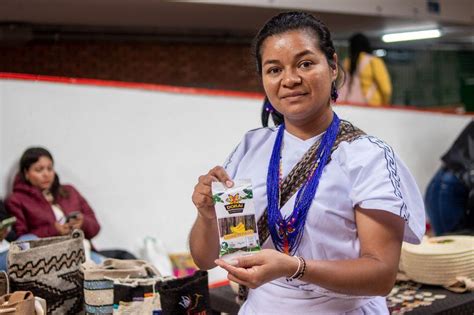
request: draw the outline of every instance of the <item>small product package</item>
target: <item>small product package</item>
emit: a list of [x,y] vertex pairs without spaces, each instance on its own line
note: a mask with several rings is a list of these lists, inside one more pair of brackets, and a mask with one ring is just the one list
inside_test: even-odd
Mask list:
[[212,182],[212,192],[215,205],[219,233],[220,245],[220,258],[227,261],[231,260],[237,257],[253,254],[261,249],[258,235],[257,226],[251,181],[246,179],[244,180],[234,180],[234,187],[228,188],[223,184],[219,182]]

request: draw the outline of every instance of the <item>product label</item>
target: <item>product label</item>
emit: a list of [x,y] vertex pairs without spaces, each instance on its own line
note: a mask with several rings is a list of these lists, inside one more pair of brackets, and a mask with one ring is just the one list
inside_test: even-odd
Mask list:
[[238,256],[249,255],[258,251],[261,249],[258,237],[257,224],[253,199],[253,193],[250,180],[236,180],[233,187],[229,188],[225,187],[222,183],[216,182],[212,182],[212,189],[216,212],[219,232],[220,244],[220,257],[225,260],[230,260]]

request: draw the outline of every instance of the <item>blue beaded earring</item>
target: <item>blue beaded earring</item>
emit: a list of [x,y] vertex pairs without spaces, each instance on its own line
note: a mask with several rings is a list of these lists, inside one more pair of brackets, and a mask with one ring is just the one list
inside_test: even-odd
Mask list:
[[266,99],[264,106],[265,106],[265,110],[270,113],[270,114],[274,112],[275,110],[271,103],[267,100]]
[[337,102],[336,101],[338,97],[338,93],[335,81],[333,81],[331,87],[331,98],[333,102]]

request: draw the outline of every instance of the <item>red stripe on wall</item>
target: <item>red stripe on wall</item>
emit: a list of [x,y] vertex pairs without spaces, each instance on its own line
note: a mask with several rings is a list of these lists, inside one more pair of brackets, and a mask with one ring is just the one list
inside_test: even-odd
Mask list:
[[81,78],[71,78],[55,76],[38,75],[17,73],[12,73],[0,72],[0,79],[7,79],[33,81],[48,82],[69,84],[88,85],[123,88],[148,90],[182,94],[197,94],[215,96],[235,97],[259,99],[263,99],[264,95],[260,93],[244,92],[224,90],[217,90],[201,88],[181,87],[165,85],[142,83],[115,81]]
[[[122,88],[147,90],[164,92],[182,94],[193,94],[214,96],[231,97],[258,99],[263,99],[264,95],[261,93],[243,92],[226,90],[219,90],[200,88],[182,87],[165,85],[141,83],[105,80],[81,78],[74,78],[17,73],[0,72],[0,79],[20,80],[46,82],[69,84],[88,85]],[[337,102],[336,105],[349,106],[354,106],[368,108],[373,108],[393,110],[401,110],[421,112],[431,112],[445,114],[474,116],[474,112],[467,112],[463,113],[453,109],[424,109],[413,106],[385,105],[374,107],[363,104],[358,104],[341,102]]]

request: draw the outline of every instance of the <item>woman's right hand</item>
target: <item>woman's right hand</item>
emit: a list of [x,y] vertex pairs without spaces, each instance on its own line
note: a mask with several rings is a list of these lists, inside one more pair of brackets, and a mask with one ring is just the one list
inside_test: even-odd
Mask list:
[[67,224],[60,224],[59,222],[55,222],[55,224],[54,225],[59,235],[64,236],[62,235],[67,235],[71,233],[71,227]]
[[199,215],[207,219],[212,220],[216,218],[214,203],[212,196],[212,191],[211,186],[213,181],[221,182],[226,186],[230,188],[234,184],[222,166],[217,166],[212,169],[205,175],[200,176],[197,184],[194,188],[194,191],[192,196],[192,200],[198,211]]

